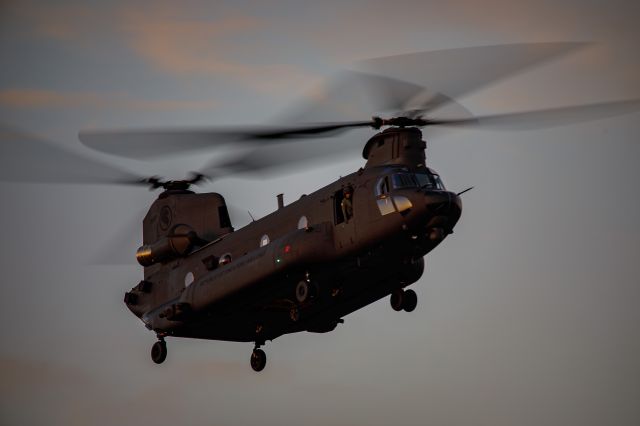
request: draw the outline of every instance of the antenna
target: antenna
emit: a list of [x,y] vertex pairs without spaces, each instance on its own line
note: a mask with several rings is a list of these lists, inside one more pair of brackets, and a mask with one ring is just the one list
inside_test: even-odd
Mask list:
[[472,189],[474,189],[473,185],[472,187],[470,187],[456,194],[459,196],[471,190]]
[[252,215],[248,209],[247,212],[251,218],[254,223],[255,221],[255,220],[253,216]]

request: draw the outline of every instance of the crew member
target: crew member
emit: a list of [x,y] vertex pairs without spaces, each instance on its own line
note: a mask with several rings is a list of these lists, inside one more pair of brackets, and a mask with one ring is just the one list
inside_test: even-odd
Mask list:
[[352,218],[353,214],[352,198],[353,188],[350,186],[348,186],[343,189],[343,198],[341,202],[341,207],[345,223],[348,223],[350,218]]

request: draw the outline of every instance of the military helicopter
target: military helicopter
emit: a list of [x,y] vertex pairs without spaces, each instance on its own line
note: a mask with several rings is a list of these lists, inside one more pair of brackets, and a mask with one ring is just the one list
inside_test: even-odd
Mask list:
[[[375,115],[371,120],[266,128],[186,130],[100,131],[81,132],[80,139],[85,146],[105,153],[136,157],[147,152],[164,154],[233,140],[263,144],[272,141],[291,141],[368,127],[378,131],[364,145],[362,156],[366,161],[363,167],[287,205],[279,193],[275,212],[234,230],[224,197],[218,193],[196,193],[191,189],[213,173],[198,172],[183,180],[163,180],[157,177],[145,178],[118,171],[110,166],[84,163],[83,173],[101,173],[112,182],[142,184],[161,191],[143,219],[143,242],[135,257],[144,270],[143,279],[124,295],[124,303],[158,338],[151,351],[152,362],[163,363],[167,356],[166,337],[179,337],[255,343],[249,362],[253,370],[262,371],[266,364],[265,343],[285,334],[300,332],[326,333],[335,329],[348,314],[387,296],[393,310],[411,312],[417,308],[417,294],[408,288],[424,275],[424,257],[452,234],[462,212],[461,195],[471,188],[458,192],[446,190],[440,175],[426,164],[427,144],[420,129],[433,126],[497,126],[523,122],[546,126],[550,121],[575,122],[639,110],[640,100],[601,103],[499,115],[436,118],[430,114],[435,108],[454,101],[447,95],[431,92],[419,107],[385,119]],[[411,83],[386,78],[357,75],[359,79],[374,81],[388,92],[406,90],[401,101],[423,89]],[[207,170],[247,170],[247,155]],[[31,138],[26,157],[44,148],[42,143]],[[61,156],[66,160],[75,155],[48,146],[54,160]],[[3,139],[20,139],[19,132],[4,129]],[[4,173],[1,178],[25,173],[15,169]],[[77,179],[76,175],[62,176],[62,181]]]
[[[201,179],[200,174],[189,180],[149,183],[164,189],[145,217],[143,223],[143,245],[136,253],[137,261],[145,267],[144,279],[125,295],[125,304],[160,338],[151,351],[155,363],[163,362],[167,353],[165,336],[255,342],[250,364],[257,372],[264,368],[267,356],[259,347],[283,334],[304,331],[322,333],[331,331],[350,313],[390,294],[393,310],[413,311],[417,303],[416,292],[402,289],[417,281],[424,271],[423,257],[451,233],[461,214],[461,201],[457,194],[446,191],[438,174],[425,165],[425,144],[417,127],[394,127],[377,134],[366,144],[363,154],[368,161],[363,168],[285,206],[280,194],[276,211],[238,230],[233,229],[224,198],[218,193],[194,194],[188,187]],[[397,118],[383,123],[419,124],[420,120]]]

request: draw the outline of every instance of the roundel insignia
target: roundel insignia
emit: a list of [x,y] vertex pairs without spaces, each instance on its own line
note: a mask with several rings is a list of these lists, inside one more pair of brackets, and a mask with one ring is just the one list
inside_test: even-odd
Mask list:
[[170,207],[165,205],[161,208],[160,213],[160,220],[159,222],[161,230],[165,231],[170,227],[172,220],[172,215]]

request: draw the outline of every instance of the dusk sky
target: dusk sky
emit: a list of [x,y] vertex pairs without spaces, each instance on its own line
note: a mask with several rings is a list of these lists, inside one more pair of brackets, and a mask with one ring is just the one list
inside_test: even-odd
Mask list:
[[[157,194],[136,186],[0,182],[2,205],[0,333],[0,425],[388,425],[481,426],[598,425],[637,426],[640,422],[640,194],[640,112],[626,115],[548,129],[517,131],[464,130],[426,131],[428,165],[440,173],[448,190],[476,187],[463,195],[463,213],[454,233],[426,258],[425,274],[415,285],[419,305],[412,314],[393,312],[386,298],[349,316],[333,333],[287,335],[266,344],[267,368],[258,375],[248,366],[252,344],[168,338],[168,361],[156,366],[148,354],[156,337],[122,303],[123,295],[143,277],[134,255],[140,242],[142,217]],[[456,99],[473,114],[482,115],[640,97],[640,3],[629,1],[425,1],[277,2],[9,1],[0,1],[0,124],[140,175],[180,178],[226,152],[204,153],[154,161],[126,160],[89,151],[77,139],[81,129],[211,126],[281,123],[286,120],[367,119],[376,111],[344,105],[324,115],[300,116],[298,106],[317,98],[319,88],[336,74],[367,59],[414,52],[511,43],[590,42],[588,46]],[[222,193],[230,205],[235,228],[274,210],[278,192],[290,202],[364,166],[359,151],[374,131],[362,129],[320,143],[344,146],[343,154],[311,165],[295,160],[286,175],[222,177],[197,189]],[[0,168],[27,170],[9,149],[1,148]],[[51,158],[44,150],[28,162],[43,170]],[[416,73],[414,84],[429,84],[443,77]],[[316,152],[308,141],[298,149]]]

